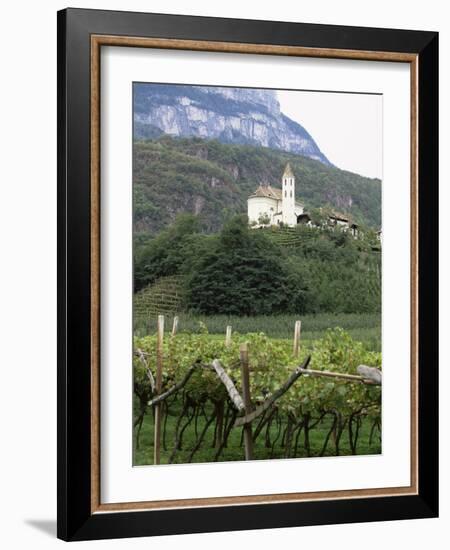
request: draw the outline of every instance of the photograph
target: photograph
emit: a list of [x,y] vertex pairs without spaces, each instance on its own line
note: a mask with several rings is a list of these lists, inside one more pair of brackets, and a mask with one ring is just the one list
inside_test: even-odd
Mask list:
[[252,2],[79,0],[70,8],[61,0],[3,4],[2,129],[5,136],[2,161],[2,332],[2,549],[61,550],[61,543],[83,542],[82,550],[222,550],[310,550],[363,550],[445,548],[450,540],[450,438],[446,436],[450,414],[450,347],[445,344],[450,328],[450,217],[444,210],[450,202],[450,124],[450,84],[450,32],[443,1],[408,5],[381,0],[371,7],[362,2]]
[[132,85],[133,287],[133,364],[129,366],[133,384],[133,466],[138,466],[254,460],[323,458],[340,457],[382,454],[382,266],[383,94],[320,90],[270,89],[133,81]]
[[263,530],[321,526],[438,517],[438,31],[419,30],[431,17],[400,28],[365,17],[365,27],[341,18],[342,8],[333,7],[327,23],[312,14],[282,21],[242,12],[237,17],[215,16],[206,5],[194,15],[74,8],[60,9],[57,20],[57,244],[57,363],[57,537],[66,541],[137,537]]

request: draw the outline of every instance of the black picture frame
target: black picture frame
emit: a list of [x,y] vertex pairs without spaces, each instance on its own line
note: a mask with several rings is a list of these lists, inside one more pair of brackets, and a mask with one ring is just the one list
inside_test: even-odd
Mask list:
[[[78,9],[58,11],[58,427],[58,537],[65,540],[79,540],[236,530],[436,517],[438,513],[438,163],[438,33],[430,32],[184,16]],[[359,51],[400,52],[417,55],[418,65],[418,315],[418,491],[417,495],[241,505],[93,513],[91,503],[92,472],[91,445],[91,363],[92,351],[91,328],[91,207],[90,88],[91,35],[107,35],[291,46]]]

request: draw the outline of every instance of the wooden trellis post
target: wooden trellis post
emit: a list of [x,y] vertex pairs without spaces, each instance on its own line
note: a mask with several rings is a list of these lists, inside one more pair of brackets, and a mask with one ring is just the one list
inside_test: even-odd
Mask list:
[[[250,390],[249,368],[248,351],[248,347],[246,343],[240,345],[240,357],[242,381],[242,389],[245,412],[246,415],[252,413],[252,408]],[[253,457],[253,440],[251,422],[244,425],[245,460],[251,460]]]
[[232,326],[230,325],[229,324],[226,328],[226,334],[225,343],[226,347],[229,347],[231,345],[232,331]]
[[[164,315],[158,315],[157,336],[157,343],[156,366],[155,389],[155,394],[158,395],[161,393],[162,385],[163,351],[164,329]],[[154,443],[154,464],[160,464],[160,454],[161,432],[161,404],[156,404],[155,407]]]
[[175,336],[177,332],[178,328],[178,324],[179,320],[178,316],[175,316],[173,320],[172,335],[173,336]]
[[293,353],[294,357],[299,358],[300,348],[301,325],[301,320],[297,320],[295,323],[294,336]]

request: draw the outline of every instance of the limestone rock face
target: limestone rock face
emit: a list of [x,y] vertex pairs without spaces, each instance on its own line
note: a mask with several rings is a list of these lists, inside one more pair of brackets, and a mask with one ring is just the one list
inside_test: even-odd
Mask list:
[[176,137],[197,137],[207,139],[216,139],[226,143],[251,144],[296,153],[319,161],[325,164],[330,164],[308,132],[299,124],[286,116],[281,112],[275,91],[252,89],[135,83],[134,88],[134,134],[137,139],[150,138],[165,134]]

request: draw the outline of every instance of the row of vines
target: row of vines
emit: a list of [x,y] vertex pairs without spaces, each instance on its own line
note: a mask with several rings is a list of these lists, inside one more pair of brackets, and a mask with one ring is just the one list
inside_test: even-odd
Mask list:
[[[357,366],[363,364],[381,368],[381,353],[368,351],[361,343],[354,340],[342,329],[329,330],[323,338],[314,342],[309,349],[302,349],[299,359],[293,356],[291,343],[286,340],[271,339],[263,334],[234,334],[231,342],[226,345],[223,339],[208,334],[205,326],[198,334],[184,333],[164,337],[163,345],[162,394],[188,378],[187,383],[161,403],[161,429],[162,463],[194,462],[243,459],[243,428],[234,426],[239,413],[211,365],[216,358],[242,394],[239,349],[240,344],[247,341],[252,406],[257,407],[278,390],[293,371],[307,356],[311,356],[310,365],[313,369],[346,374],[355,374]],[[255,458],[274,458],[306,456],[323,456],[359,453],[364,425],[364,444],[381,452],[381,386],[360,383],[342,379],[301,376],[284,395],[253,422],[253,440],[255,447]],[[134,359],[134,386],[135,402],[134,411],[135,463],[153,464],[153,444],[151,436],[154,408],[148,404],[155,396],[152,374],[156,371],[157,351],[156,335],[134,339],[135,350],[139,350]]]

